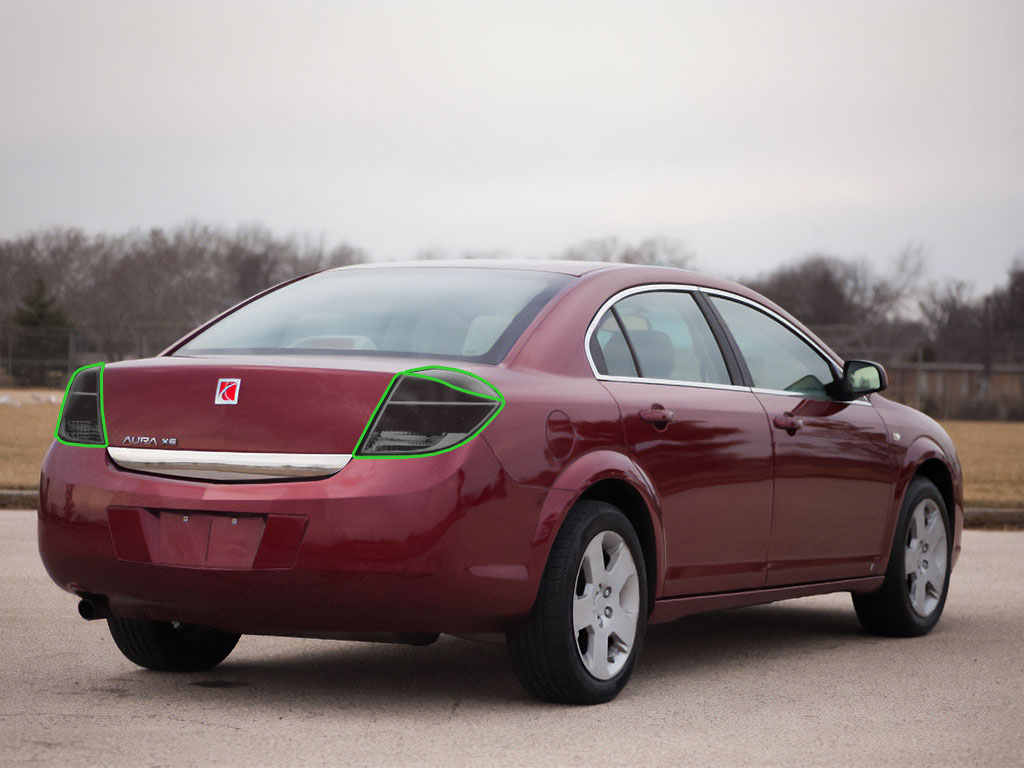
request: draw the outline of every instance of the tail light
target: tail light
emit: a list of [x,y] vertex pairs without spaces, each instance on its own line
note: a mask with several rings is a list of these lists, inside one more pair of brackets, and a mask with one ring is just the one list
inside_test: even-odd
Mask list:
[[501,393],[483,379],[467,372],[450,368],[422,368],[402,372],[394,378],[360,438],[355,451],[355,457],[398,457],[441,453],[460,446],[479,434],[496,416],[504,404]]
[[62,405],[55,436],[57,440],[65,444],[83,446],[104,446],[108,443],[103,415],[102,388],[103,363],[93,365],[82,367],[75,371],[67,388]]

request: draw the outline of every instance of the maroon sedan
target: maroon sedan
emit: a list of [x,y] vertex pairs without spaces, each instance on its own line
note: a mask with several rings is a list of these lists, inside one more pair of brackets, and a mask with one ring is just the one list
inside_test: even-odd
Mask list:
[[962,531],[961,471],[951,439],[931,418],[877,395],[887,382],[878,364],[841,359],[785,311],[741,285],[678,269],[583,263],[439,262],[335,269],[292,281],[243,303],[184,338],[157,358],[81,368],[69,384],[56,436],[43,464],[39,514],[40,553],[54,582],[78,596],[84,618],[104,618],[119,649],[134,663],[156,670],[193,671],[218,665],[244,633],[429,643],[440,633],[504,633],[514,670],[529,691],[551,701],[589,703],[608,701],[624,686],[641,651],[645,626],[693,613],[835,591],[851,591],[857,615],[868,632],[901,636],[924,635],[940,619]]

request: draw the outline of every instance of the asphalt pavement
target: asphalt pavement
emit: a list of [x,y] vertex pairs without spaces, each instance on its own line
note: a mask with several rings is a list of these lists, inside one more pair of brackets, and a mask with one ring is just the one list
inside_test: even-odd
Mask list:
[[1024,758],[1024,532],[966,531],[945,615],[929,637],[898,640],[863,635],[846,594],[832,595],[697,616],[650,629],[644,654],[630,684],[614,702],[596,707],[564,707],[535,702],[522,691],[509,669],[502,646],[446,637],[425,648],[246,636],[226,662],[210,672],[180,675],[149,672],[134,667],[117,652],[102,622],[85,622],[77,616],[75,599],[51,584],[37,556],[33,512],[1,511],[0,520],[0,765],[253,766],[361,765],[836,766],[1023,766]]

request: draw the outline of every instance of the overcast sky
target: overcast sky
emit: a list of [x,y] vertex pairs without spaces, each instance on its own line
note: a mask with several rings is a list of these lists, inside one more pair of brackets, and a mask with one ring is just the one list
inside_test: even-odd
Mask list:
[[746,276],[815,250],[884,263],[911,242],[925,246],[933,279],[964,278],[984,287],[1001,280],[1014,257],[1024,255],[1024,1],[738,2],[341,2],[57,2],[0,0],[0,237],[54,224],[79,226],[91,231],[169,226],[191,219],[225,225],[263,223],[279,234],[306,234],[359,245],[376,258],[408,257],[420,250],[502,250],[519,256],[547,256],[583,239],[616,235],[631,241],[655,234],[679,239],[696,253],[700,268]]

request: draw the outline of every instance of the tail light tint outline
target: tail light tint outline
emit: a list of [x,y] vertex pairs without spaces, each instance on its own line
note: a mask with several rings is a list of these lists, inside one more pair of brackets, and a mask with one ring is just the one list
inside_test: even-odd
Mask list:
[[[505,400],[500,390],[484,378],[471,372],[458,368],[443,366],[425,366],[402,371],[394,375],[366,424],[356,444],[352,455],[354,459],[403,459],[437,455],[451,451],[464,445],[482,433],[504,408]],[[435,382],[465,394],[494,402],[496,406],[495,410],[465,438],[450,446],[434,451],[386,454],[374,454],[362,452],[373,427],[378,421],[382,411],[399,382],[405,377],[411,376]],[[469,377],[483,384],[492,394],[486,394],[469,390],[427,373],[447,371]]]
[[[70,377],[63,397],[54,435],[55,440],[66,445],[80,447],[107,447],[109,441],[105,423],[103,396],[103,374],[105,363],[101,362],[80,367],[74,371]],[[81,393],[72,392],[79,375],[85,371],[94,368],[98,369],[97,374],[97,414],[99,430],[102,436],[102,443],[88,443],[69,441],[60,436],[61,428],[64,423],[65,414],[68,404],[69,395]]]

